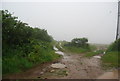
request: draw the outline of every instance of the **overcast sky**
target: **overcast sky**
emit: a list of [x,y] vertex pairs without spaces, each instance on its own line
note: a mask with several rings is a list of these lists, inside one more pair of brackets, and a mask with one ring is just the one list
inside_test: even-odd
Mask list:
[[74,38],[78,37],[79,38],[84,37],[88,38],[89,42],[91,43],[95,43],[108,44],[114,41],[116,36],[117,20],[117,2],[7,2],[7,1],[2,3],[2,8],[5,9],[9,10],[10,12],[14,12],[14,15],[18,17],[19,17],[19,19],[33,27],[38,27],[44,29],[46,29],[51,36],[56,40],[65,40],[69,41]]

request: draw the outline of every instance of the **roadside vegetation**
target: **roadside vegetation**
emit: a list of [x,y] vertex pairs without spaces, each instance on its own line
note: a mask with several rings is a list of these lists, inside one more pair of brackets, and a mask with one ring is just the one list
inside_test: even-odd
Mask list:
[[120,57],[118,57],[118,53],[120,53],[120,52],[116,52],[118,51],[114,52],[109,52],[105,54],[102,58],[102,59],[104,66],[111,67],[117,67],[115,68],[120,67],[119,60],[120,62]]
[[83,56],[87,57],[91,57],[96,55],[105,54],[106,51],[108,46],[107,44],[90,44],[90,49],[92,49]]
[[53,49],[54,40],[53,39],[50,35],[48,35],[47,31],[43,29],[35,28],[30,27],[27,23],[23,23],[22,21],[18,20],[18,18],[14,16],[6,10],[4,11],[2,10],[2,43],[2,74],[7,74],[11,73],[20,72],[30,68],[38,64],[46,62],[52,61],[59,58],[59,55],[55,54],[55,51]]
[[63,48],[62,50],[59,46],[59,44],[57,44],[57,46],[61,51],[73,53],[84,53],[90,51],[90,45],[86,42],[88,42],[88,39],[86,38],[75,38],[70,41],[72,42],[63,41],[62,40],[61,45]]
[[102,50],[97,50],[95,51],[91,51],[85,54],[85,57],[91,57],[96,55],[103,54],[104,51]]
[[[115,42],[108,46],[104,46],[108,48],[106,49],[95,49],[86,53],[85,56],[86,57],[90,57],[101,54],[104,54],[101,59],[102,61],[103,66],[108,68],[109,67],[116,67],[114,68],[120,67],[119,60],[120,62],[120,56],[119,58],[120,50],[120,46],[119,48],[120,44],[120,39],[116,40]],[[105,51],[105,55],[104,53]],[[97,46],[96,45],[96,47],[97,47]]]
[[86,38],[75,38],[70,41],[72,42],[63,41],[57,42],[57,44],[54,40],[49,34],[48,36],[47,30],[38,28],[36,26],[35,28],[31,27],[26,23],[22,22],[23,21],[18,20],[18,18],[14,16],[6,10],[4,12],[2,9],[1,13],[2,11],[2,73],[3,75],[8,74],[25,71],[25,70],[30,68],[38,64],[42,64],[43,63],[52,61],[57,59],[60,58],[60,55],[54,53],[56,52],[53,50],[53,46],[56,43],[56,47],[61,51],[76,54],[85,53],[85,57],[91,57],[95,55],[101,54],[105,51],[106,51],[106,53],[103,57],[102,55],[102,61],[105,65],[106,66],[116,67],[120,67],[120,65],[118,62],[120,61],[120,57],[117,55],[120,54],[120,39],[117,40],[109,46],[107,50],[96,50],[97,49],[96,46],[88,44],[88,39]]
[[120,62],[119,64],[120,60],[120,55],[119,57],[120,51],[120,38],[117,40],[109,46],[106,52],[106,53],[102,58],[102,60],[104,64],[104,66],[111,67],[116,67],[116,68],[120,67]]

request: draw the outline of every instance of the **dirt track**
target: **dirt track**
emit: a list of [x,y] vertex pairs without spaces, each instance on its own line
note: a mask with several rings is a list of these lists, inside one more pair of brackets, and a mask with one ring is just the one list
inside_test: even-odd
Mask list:
[[[118,70],[112,71],[114,70],[106,72],[105,69],[104,71],[101,65],[101,59],[99,58],[93,58],[95,57],[88,58],[84,57],[84,54],[78,54],[64,53],[60,51],[55,47],[54,48],[58,54],[63,55],[63,58],[59,59],[56,61],[42,64],[38,65],[37,66],[30,69],[24,72],[19,73],[15,74],[7,75],[9,76],[4,76],[3,79],[117,79],[118,77]],[[51,64],[55,64],[53,63],[60,63],[65,65],[66,67],[67,68],[59,69],[60,68],[56,69],[51,67]]]
[[47,63],[42,65],[38,65],[38,66],[31,69],[25,72],[11,75],[5,77],[3,78],[16,79],[23,79],[27,78],[26,79],[30,78],[31,79],[41,78],[45,79],[43,78],[52,79],[94,79],[98,77],[99,76],[104,73],[104,69],[103,71],[100,65],[100,59],[95,58],[91,57],[93,58],[84,58],[83,55],[85,54],[64,54],[63,58],[60,60],[55,62],[64,64],[68,67],[67,68],[59,69],[55,69],[50,67],[50,65],[53,63]]
[[[49,71],[48,71],[42,75],[42,77],[50,79],[94,79],[98,77],[99,76],[104,73],[104,69],[103,71],[100,65],[100,59],[94,58],[85,58],[81,57],[85,54],[65,54],[63,58],[60,62],[61,63],[66,65],[68,67],[64,69],[61,69],[62,70],[60,71],[64,71],[66,72],[60,75],[56,70],[60,70],[60,69],[53,69],[51,67]],[[50,70],[53,70],[54,70],[54,72],[50,72]]]

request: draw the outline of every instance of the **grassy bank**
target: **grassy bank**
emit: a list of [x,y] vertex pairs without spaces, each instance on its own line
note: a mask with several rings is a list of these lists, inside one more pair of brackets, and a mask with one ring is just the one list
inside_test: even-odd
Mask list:
[[102,60],[104,66],[111,67],[120,67],[119,61],[120,63],[120,57],[117,55],[120,54],[120,52],[116,52],[118,51],[114,52],[109,52],[104,55],[101,60]]
[[7,74],[19,72],[24,71],[38,64],[42,64],[43,63],[52,61],[58,59],[60,56],[56,54],[55,53],[52,49],[48,48],[49,49],[43,49],[38,46],[34,48],[33,47],[33,51],[32,49],[31,51],[28,55],[23,57],[22,54],[25,53],[20,50],[21,49],[14,50],[16,49],[9,49],[11,50],[7,51],[7,55],[8,53],[10,54],[14,54],[16,55],[11,55],[4,57],[3,58],[2,65],[3,63],[3,74]]
[[116,68],[120,67],[120,62],[119,64],[120,60],[120,55],[119,57],[120,51],[120,37],[119,39],[112,43],[108,48],[105,55],[102,57],[102,61],[104,66],[111,67],[116,67]]
[[63,48],[65,49],[65,52],[76,53],[80,54],[78,53],[84,53],[90,51],[90,49],[88,49],[77,47],[73,46],[69,47],[64,46]]
[[95,51],[92,51],[85,54],[85,57],[91,57],[99,54],[103,54],[103,50],[99,50]]

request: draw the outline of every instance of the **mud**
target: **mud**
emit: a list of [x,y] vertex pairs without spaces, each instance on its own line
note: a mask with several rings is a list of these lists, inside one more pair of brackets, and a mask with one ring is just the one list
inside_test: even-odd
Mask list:
[[[46,79],[99,79],[110,78],[104,75],[108,74],[106,75],[110,74],[111,75],[110,77],[114,79],[115,78],[117,78],[116,75],[114,76],[110,73],[106,73],[106,71],[102,69],[101,64],[101,60],[97,58],[92,57],[90,58],[86,58],[82,56],[85,54],[71,54],[69,53],[65,54],[64,52],[63,58],[60,60],[49,63],[47,63],[40,65],[37,66],[32,68],[25,72],[20,73],[7,76],[3,77],[3,78],[12,79],[39,79],[37,78]],[[55,63],[60,63],[65,65],[67,67],[65,68],[54,68],[50,67],[50,66]]]
[[[55,72],[51,73],[51,75],[49,76],[46,74],[49,74],[49,72],[44,74],[47,75],[48,76],[43,76],[44,78],[53,79],[53,78],[56,79],[95,79],[99,76],[104,73],[104,69],[103,71],[102,68],[100,65],[100,59],[92,58],[85,58],[81,57],[85,54],[65,54],[64,57],[60,62],[66,65],[68,67],[64,69],[66,72],[67,73],[62,75],[64,76],[58,76],[60,77],[56,76],[52,76],[56,74],[57,75]],[[63,70],[62,68],[61,72]]]
[[120,77],[119,75],[118,77],[119,71],[120,70],[114,70],[110,72],[106,72],[97,78],[98,79],[118,79],[119,78],[120,80],[119,76]]

